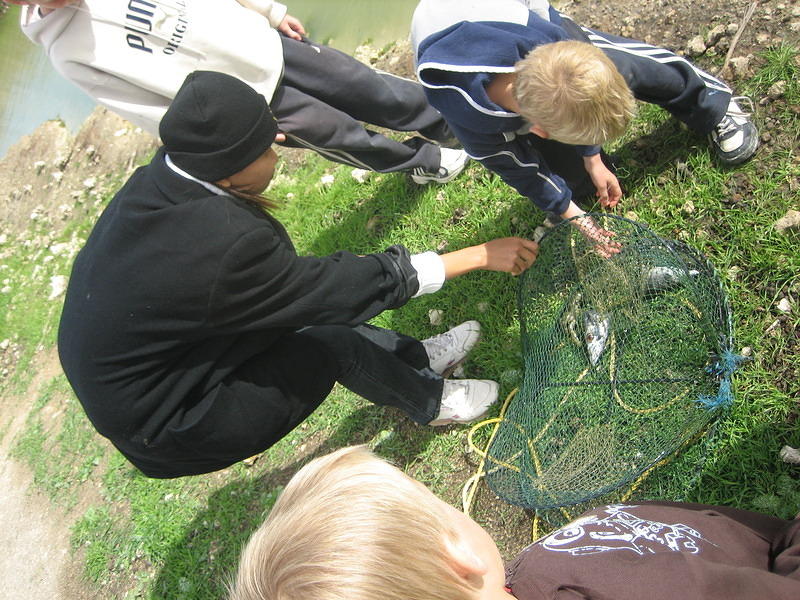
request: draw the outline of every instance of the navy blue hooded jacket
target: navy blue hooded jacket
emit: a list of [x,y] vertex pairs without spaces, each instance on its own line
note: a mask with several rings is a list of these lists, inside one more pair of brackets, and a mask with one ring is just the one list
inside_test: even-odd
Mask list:
[[[538,45],[575,38],[562,26],[565,18],[545,1],[499,0],[484,2],[460,0],[422,0],[414,13],[411,33],[417,65],[417,76],[424,86],[429,102],[440,111],[470,156],[479,161],[543,210],[564,213],[572,197],[571,191],[562,178],[550,170],[530,141],[530,125],[519,114],[507,111],[487,98],[486,87],[495,74],[514,72],[514,65]],[[576,146],[576,152],[585,156],[596,154],[601,150],[596,146]]]

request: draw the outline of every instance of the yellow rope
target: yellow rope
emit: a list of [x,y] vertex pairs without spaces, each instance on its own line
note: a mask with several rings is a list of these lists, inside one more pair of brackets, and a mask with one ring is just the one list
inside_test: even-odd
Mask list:
[[[462,491],[462,502],[463,512],[468,516],[470,516],[471,505],[475,495],[479,481],[485,474],[484,470],[489,448],[495,437],[504,418],[506,410],[509,405],[511,400],[518,391],[517,387],[509,393],[501,407],[500,413],[498,417],[485,420],[471,427],[467,437],[468,444],[470,448],[482,457],[475,474],[467,480]],[[489,424],[495,424],[484,451],[479,450],[473,441],[473,436],[477,430]]]
[[616,379],[614,374],[616,369],[616,335],[612,332],[610,336],[609,343],[611,347],[609,363],[609,378],[612,388],[612,394],[615,400],[623,409],[636,414],[650,414],[661,411],[671,406],[677,402],[685,398],[690,392],[690,387],[687,386],[685,390],[665,403],[658,406],[652,407],[645,409],[638,409],[625,403],[618,391]]

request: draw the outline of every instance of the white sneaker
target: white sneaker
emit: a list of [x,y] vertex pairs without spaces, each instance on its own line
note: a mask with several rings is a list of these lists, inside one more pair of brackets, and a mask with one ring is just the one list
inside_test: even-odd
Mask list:
[[[726,114],[709,135],[712,144],[718,157],[722,163],[729,165],[739,164],[749,159],[754,155],[759,144],[759,135],[757,129],[750,119],[753,104],[751,99],[743,96],[731,98]],[[750,104],[751,112],[746,112],[739,107],[736,101]]]
[[480,325],[477,321],[471,320],[463,323],[446,332],[421,341],[429,358],[430,368],[441,376],[448,370],[459,364],[476,344],[480,336]]
[[497,400],[499,387],[496,382],[489,380],[477,380],[463,379],[459,380],[445,379],[439,413],[437,417],[427,424],[433,426],[441,426],[453,423],[468,423],[483,417]]
[[429,172],[421,167],[417,167],[412,171],[411,178],[416,184],[425,184],[430,182],[445,183],[456,177],[464,168],[469,159],[469,157],[465,151],[460,149],[440,148],[440,166],[436,172]]

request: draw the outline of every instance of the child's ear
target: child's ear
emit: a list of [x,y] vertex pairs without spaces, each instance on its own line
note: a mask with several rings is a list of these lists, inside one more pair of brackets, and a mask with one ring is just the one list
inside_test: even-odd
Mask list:
[[537,124],[535,124],[530,127],[529,131],[534,134],[543,139],[548,139],[549,135],[547,131]]
[[458,576],[466,580],[471,581],[479,580],[487,573],[488,569],[485,563],[469,546],[466,541],[461,538],[454,540],[449,536],[445,536],[443,541],[448,557],[448,561],[451,567]]

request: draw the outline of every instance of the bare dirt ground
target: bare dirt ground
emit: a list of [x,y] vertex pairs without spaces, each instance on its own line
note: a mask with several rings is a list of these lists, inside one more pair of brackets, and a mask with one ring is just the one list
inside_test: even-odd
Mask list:
[[[76,204],[88,198],[102,199],[118,184],[120,171],[130,171],[155,148],[155,140],[105,110],[98,109],[74,138],[58,123],[48,123],[13,147],[0,162],[0,232],[12,240],[25,232],[33,212],[43,215],[55,233],[68,221]],[[560,6],[580,24],[667,47],[692,57],[701,66],[710,68],[712,57],[723,58],[733,45],[729,67],[721,74],[735,87],[737,81],[751,75],[760,64],[758,52],[784,42],[797,46],[800,39],[800,5],[794,0],[704,0],[573,0]],[[67,514],[32,487],[30,471],[9,458],[9,449],[38,393],[38,382],[46,381],[59,371],[54,350],[47,351],[34,361],[40,369],[22,398],[3,398],[0,407],[0,425],[9,427],[0,444],[0,545],[4,550],[0,559],[0,577],[6,598],[79,599],[96,597],[81,578],[82,566],[69,550],[69,527],[86,506],[78,506]],[[781,100],[780,95],[762,100],[757,118],[764,146],[787,146],[796,142],[785,135],[772,113]],[[366,60],[386,70],[409,76],[412,72],[408,46],[401,43],[396,51]],[[14,355],[0,349],[0,367],[14,369]],[[752,17],[742,29],[742,18],[750,4],[756,4]],[[752,184],[744,178],[735,192],[745,195]],[[302,159],[297,153],[286,153],[289,166]],[[645,160],[648,149],[641,148]]]

